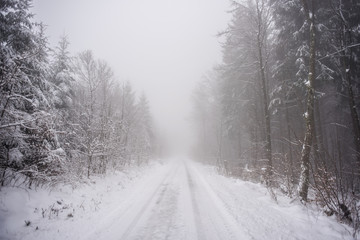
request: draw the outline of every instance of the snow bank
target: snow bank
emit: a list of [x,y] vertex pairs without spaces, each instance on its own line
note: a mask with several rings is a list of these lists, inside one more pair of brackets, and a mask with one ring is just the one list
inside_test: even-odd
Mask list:
[[[8,187],[3,187],[0,192],[0,239],[78,239],[83,233],[83,229],[89,229],[97,224],[98,219],[107,214],[122,200],[135,181],[133,180],[141,181],[163,166],[156,162],[151,162],[148,166],[136,167],[113,173],[105,177],[92,177],[90,183],[73,190],[70,186],[61,186],[51,190],[45,189],[38,189],[34,190],[28,189]],[[89,225],[85,228],[79,226],[84,224]]]
[[318,208],[315,205],[309,204],[305,206],[298,201],[289,198],[280,193],[277,193],[277,204],[271,197],[267,189],[262,185],[222,176],[216,173],[214,167],[208,167],[198,166],[197,168],[200,173],[219,198],[220,198],[230,214],[235,218],[238,223],[239,228],[243,228],[252,239],[302,239],[306,240],[311,239],[321,240],[338,239],[353,239],[352,234],[352,230],[349,226],[337,222],[335,217],[328,217]]

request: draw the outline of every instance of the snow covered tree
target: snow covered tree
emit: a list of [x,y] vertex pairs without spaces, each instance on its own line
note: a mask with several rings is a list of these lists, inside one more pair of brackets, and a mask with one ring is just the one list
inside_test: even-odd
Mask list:
[[79,53],[75,65],[75,75],[78,86],[76,88],[77,104],[76,108],[79,113],[78,122],[79,126],[77,130],[78,132],[77,136],[81,139],[81,144],[78,150],[86,157],[87,173],[88,178],[93,170],[95,158],[100,151],[100,144],[99,139],[100,135],[98,129],[100,120],[97,111],[99,110],[97,92],[101,82],[97,75],[98,66],[96,61],[93,56],[93,53],[89,50]]
[[66,36],[62,36],[54,52],[54,57],[53,55],[54,60],[51,66],[51,80],[56,87],[55,88],[53,93],[53,99],[55,108],[63,110],[63,109],[67,109],[71,108],[73,104],[74,92],[72,88],[74,84],[74,80],[72,76],[71,57],[68,48],[69,42]]
[[77,157],[76,151],[79,143],[75,133],[76,118],[77,114],[74,103],[75,95],[74,87],[75,87],[74,75],[72,67],[72,62],[68,48],[69,42],[66,36],[62,36],[53,54],[53,60],[50,66],[50,74],[49,80],[54,85],[50,93],[53,106],[53,113],[56,117],[54,123],[57,131],[60,144],[66,153],[68,159],[68,163],[72,161],[73,157]]
[[100,119],[99,126],[99,131],[100,155],[99,171],[104,174],[106,171],[108,161],[113,151],[111,143],[112,139],[110,138],[112,129],[112,116],[113,112],[112,105],[116,103],[111,102],[111,97],[113,93],[111,88],[113,87],[113,73],[110,67],[105,61],[99,60],[97,64],[98,65],[97,76],[100,81],[100,86],[98,90],[99,105],[100,109],[98,114]]
[[47,113],[52,104],[48,101],[47,93],[51,87],[47,80],[47,46],[42,25],[36,25],[31,21],[32,15],[29,11],[31,1],[23,0],[5,0],[0,3],[0,86],[0,139],[1,143],[0,150],[2,185],[6,179],[8,171],[21,173],[28,177],[30,185],[33,181],[42,182],[49,177],[56,176],[62,172],[62,152],[57,150],[59,146],[56,134],[52,127],[50,114]]
[[153,130],[146,98],[142,97],[138,103],[135,102],[135,95],[129,83],[123,85],[123,89],[115,86],[113,71],[105,61],[95,59],[90,50],[81,52],[73,62],[68,49],[69,43],[64,35],[50,58],[49,54],[50,50],[45,35],[45,28],[43,24],[34,23],[30,12],[31,0],[5,0],[0,2],[0,167],[0,185],[10,184],[12,180],[22,178],[29,185],[71,180],[95,173],[106,174],[110,162],[131,163],[131,156],[136,154],[142,158],[149,158],[153,149]]
[[136,160],[139,166],[143,162],[147,162],[152,155],[152,151],[154,147],[154,139],[153,126],[152,119],[150,113],[149,104],[146,95],[143,93],[140,97],[136,106],[136,117],[132,140],[134,154],[136,155]]
[[132,154],[130,142],[132,136],[132,132],[134,128],[134,125],[136,117],[136,111],[135,94],[129,81],[125,83],[123,83],[120,102],[119,106],[120,108],[120,113],[121,135],[121,139],[120,141],[122,146],[121,155],[124,160],[124,164],[130,164],[132,160]]

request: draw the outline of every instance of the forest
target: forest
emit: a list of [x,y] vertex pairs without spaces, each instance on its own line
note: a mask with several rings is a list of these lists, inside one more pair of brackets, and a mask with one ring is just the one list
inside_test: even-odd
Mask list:
[[5,0],[0,2],[0,107],[0,186],[25,184],[29,187],[61,183],[78,183],[94,174],[105,174],[109,171],[135,164],[139,165],[147,162],[156,149],[154,130],[147,97],[144,93],[139,96],[133,90],[130,82],[118,81],[112,69],[105,60],[97,59],[91,50],[85,50],[76,55],[71,55],[68,49],[70,43],[66,36],[61,37],[57,46],[53,50],[47,42],[44,24],[32,21],[33,15],[30,11],[31,0]]
[[217,166],[220,172],[247,180],[264,183],[274,197],[273,189],[278,189],[290,197],[297,196],[303,202],[316,202],[329,216],[335,214],[343,221],[350,223],[359,230],[360,164],[360,124],[359,120],[360,60],[360,4],[355,0],[333,0],[325,1],[305,0],[301,1],[269,0],[249,0],[247,1],[233,1],[231,12],[232,18],[226,29],[218,34],[225,39],[222,44],[222,62],[209,71],[193,92],[193,116],[197,137],[197,146],[192,153],[203,161]]
[[[360,5],[357,0],[243,0],[231,2],[229,26],[218,33],[222,50],[222,60],[201,78],[192,93],[192,120],[195,143],[191,151],[191,158],[205,164],[215,166],[219,174],[264,185],[275,202],[279,194],[298,200],[305,205],[315,203],[329,216],[335,216],[341,222],[352,226],[355,232],[360,231],[360,68]],[[51,187],[61,184],[77,185],[88,182],[92,176],[105,176],[110,172],[147,164],[152,159],[159,157],[163,147],[153,120],[146,94],[136,92],[129,81],[121,81],[106,60],[97,58],[92,50],[85,50],[75,54],[69,52],[70,42],[66,34],[60,38],[57,46],[53,47],[48,43],[45,24],[33,21],[32,0],[0,0],[0,189],[7,186],[25,186],[30,189],[41,187]]]

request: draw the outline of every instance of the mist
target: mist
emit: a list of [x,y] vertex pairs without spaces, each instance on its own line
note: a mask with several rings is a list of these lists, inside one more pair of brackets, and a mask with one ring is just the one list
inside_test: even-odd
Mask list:
[[75,0],[0,0],[0,239],[105,239],[229,240],[234,239],[358,239],[360,235],[360,6],[356,1],[333,0],[329,1],[304,0],[300,1],[276,0]]
[[221,0],[175,1],[158,0],[152,1],[120,1],[112,0],[104,1],[84,0],[76,1],[34,0],[33,5],[36,20],[46,23],[46,34],[52,46],[56,46],[61,36],[65,34],[69,39],[71,52],[75,54],[84,50],[91,49],[96,56],[107,61],[114,70],[116,77],[119,81],[130,81],[138,93],[144,92],[148,98],[152,114],[159,133],[166,141],[170,152],[187,153],[193,141],[190,122],[191,104],[190,96],[195,85],[206,71],[221,61],[221,53],[220,40],[216,35],[225,28],[229,19],[228,9],[230,3]]

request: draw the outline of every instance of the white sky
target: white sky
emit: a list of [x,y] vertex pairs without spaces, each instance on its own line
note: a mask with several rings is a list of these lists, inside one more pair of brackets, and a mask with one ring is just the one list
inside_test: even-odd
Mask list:
[[106,60],[112,67],[119,80],[130,80],[138,94],[144,91],[149,100],[154,119],[161,130],[172,143],[183,150],[187,148],[191,142],[190,118],[191,104],[190,95],[196,83],[206,71],[221,60],[221,51],[219,40],[215,35],[220,31],[225,29],[229,19],[229,0],[79,0],[34,0],[33,5],[36,21],[43,21],[47,26],[47,33],[51,46],[56,45],[61,35],[65,33],[68,37],[71,44],[70,49],[73,54],[88,49],[92,49],[96,57]]

